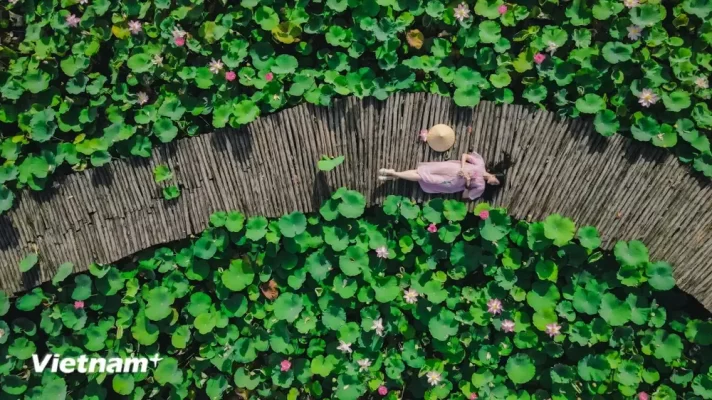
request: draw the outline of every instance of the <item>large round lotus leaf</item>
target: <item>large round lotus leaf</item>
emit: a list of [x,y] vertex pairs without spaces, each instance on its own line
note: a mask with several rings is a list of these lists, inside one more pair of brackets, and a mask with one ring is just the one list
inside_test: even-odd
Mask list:
[[340,327],[337,337],[340,340],[347,343],[355,343],[358,339],[360,335],[360,329],[359,325],[353,322],[350,322]]
[[631,307],[626,301],[620,301],[613,293],[605,293],[602,297],[599,314],[606,322],[612,326],[621,326],[627,323],[631,317]]
[[583,380],[591,382],[602,382],[609,378],[611,371],[611,366],[605,356],[601,355],[595,355],[589,354],[578,362],[578,374]]
[[712,399],[712,377],[708,374],[699,374],[694,378],[691,386],[695,394],[702,397],[704,399]]
[[306,230],[307,222],[306,218],[304,214],[300,212],[296,212],[280,217],[278,225],[283,236],[287,237],[292,238],[300,234]]
[[428,324],[429,330],[433,338],[437,340],[444,341],[450,337],[456,335],[459,327],[455,314],[446,308],[442,308],[438,314],[432,318],[430,320]]
[[150,290],[145,298],[146,306],[145,314],[147,318],[153,321],[158,321],[167,317],[171,314],[172,310],[171,306],[174,302],[175,299],[168,289],[164,287],[157,287]]
[[244,368],[241,367],[235,372],[234,377],[234,382],[237,387],[242,388],[249,390],[254,390],[258,386],[262,379],[261,375],[254,371],[248,371]]
[[7,349],[7,353],[11,356],[15,357],[20,360],[25,360],[30,359],[32,355],[36,353],[36,347],[35,343],[31,341],[24,337],[17,337]]
[[635,240],[629,242],[619,241],[614,248],[614,255],[620,264],[635,266],[649,261],[649,256],[647,247],[642,242]]
[[598,232],[596,228],[592,226],[584,226],[578,229],[577,236],[581,245],[589,250],[593,250],[601,246],[601,240]]
[[243,337],[238,339],[235,343],[235,350],[234,361],[239,363],[246,364],[250,363],[257,358],[257,350],[255,347],[255,341],[251,338],[247,338]]
[[433,199],[425,203],[423,207],[423,216],[428,222],[438,224],[442,222],[443,215],[444,211],[444,199]]
[[689,340],[697,344],[704,346],[712,345],[712,322],[696,320],[692,320],[687,323],[685,331],[685,337]]
[[75,285],[74,289],[72,293],[72,299],[81,301],[86,300],[91,296],[92,290],[92,280],[90,276],[83,274],[75,276]]
[[2,383],[2,391],[10,395],[19,396],[27,390],[28,382],[20,377],[13,375],[3,376]]
[[645,271],[649,284],[654,290],[665,291],[672,289],[675,285],[675,279],[673,276],[673,268],[669,263],[660,261],[658,262],[648,264]]
[[229,268],[222,273],[221,278],[222,283],[229,289],[233,291],[240,291],[244,289],[252,283],[255,277],[255,273],[250,262],[242,259],[236,259],[231,261]]
[[365,209],[366,202],[364,197],[361,193],[354,191],[348,191],[344,192],[341,197],[341,201],[337,207],[338,210],[341,215],[347,218],[358,218],[364,213]]
[[244,225],[245,218],[243,214],[238,212],[234,211],[227,213],[224,226],[229,231],[235,233],[241,231]]
[[341,400],[357,400],[361,398],[361,396],[365,394],[366,388],[359,377],[352,375],[348,375],[342,374],[337,378],[335,397]]
[[456,222],[464,220],[467,214],[467,206],[463,202],[449,199],[444,201],[443,208],[443,214],[447,220],[451,221]]
[[291,323],[295,321],[304,307],[302,297],[292,293],[285,293],[280,295],[274,303],[273,307],[274,309],[274,316],[279,320],[286,320]]
[[553,309],[555,308],[560,297],[560,293],[554,284],[550,282],[546,282],[538,281],[533,284],[532,289],[527,295],[527,303],[536,311],[540,311],[548,309]]
[[637,387],[640,383],[642,379],[642,365],[638,363],[628,360],[623,360],[618,366],[615,375],[615,380],[621,384],[626,386],[630,386]]
[[171,336],[171,343],[175,348],[180,349],[185,349],[190,341],[191,336],[190,327],[184,325],[177,328],[175,332]]
[[129,374],[121,373],[123,374],[115,374],[112,379],[112,387],[115,393],[126,396],[132,394],[134,390],[134,379],[133,375]]
[[359,247],[353,246],[348,248],[346,252],[339,257],[339,267],[346,276],[356,276],[369,268],[369,257],[367,253]]
[[348,247],[349,243],[349,233],[340,226],[323,226],[324,238],[324,242],[331,246],[335,252],[340,252],[344,250]]
[[507,361],[505,368],[507,375],[512,382],[516,384],[524,384],[532,380],[536,374],[536,368],[530,357],[525,354],[521,353],[511,357]]
[[602,293],[597,290],[591,290],[587,288],[577,287],[574,292],[573,305],[574,308],[577,312],[595,316],[598,312],[602,299]]
[[322,251],[318,251],[313,253],[306,258],[305,265],[312,277],[315,281],[320,282],[326,278],[332,268],[332,264]]
[[509,216],[501,210],[497,209],[490,211],[489,216],[486,220],[480,222],[481,235],[483,239],[494,242],[498,241],[507,235],[511,229],[511,221]]
[[216,327],[218,315],[212,312],[207,312],[197,316],[194,321],[194,326],[200,334],[204,335],[210,333]]
[[684,346],[680,337],[676,334],[669,333],[664,330],[657,330],[652,343],[654,350],[654,356],[657,358],[669,363],[680,358],[681,357]]
[[546,218],[543,223],[544,225],[544,233],[547,238],[553,241],[554,245],[559,246],[563,246],[573,239],[576,231],[574,222],[573,221],[558,214],[553,214]]
[[398,281],[395,277],[391,276],[380,278],[381,277],[374,278],[374,283],[372,287],[375,293],[375,299],[382,303],[388,303],[394,300],[399,295],[401,291],[398,285]]
[[207,294],[202,292],[193,293],[190,297],[190,300],[186,306],[185,309],[188,313],[194,317],[196,317],[201,314],[209,311],[212,304],[212,298]]
[[208,397],[212,400],[218,400],[223,398],[223,393],[228,389],[229,385],[227,379],[224,375],[219,375],[210,378],[207,382],[206,387],[206,393]]
[[85,333],[84,346],[86,349],[92,352],[97,352],[105,348],[105,342],[108,336],[107,331],[97,326],[91,326],[86,329]]
[[246,227],[246,231],[245,236],[250,240],[255,241],[259,240],[263,238],[267,232],[267,228],[268,224],[267,219],[261,216],[255,217],[250,217],[247,222]]
[[177,385],[183,381],[183,373],[179,367],[177,359],[171,358],[163,358],[158,364],[153,375],[155,380],[162,385],[170,384]]
[[203,236],[194,243],[193,248],[193,254],[197,257],[202,259],[207,260],[211,259],[215,254],[217,250],[217,246],[212,238],[208,236]]

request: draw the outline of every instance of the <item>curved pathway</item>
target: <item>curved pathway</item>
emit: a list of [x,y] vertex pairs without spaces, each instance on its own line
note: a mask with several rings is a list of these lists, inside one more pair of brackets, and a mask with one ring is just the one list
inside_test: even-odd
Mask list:
[[[501,161],[504,152],[510,153],[516,164],[509,170],[505,187],[495,195],[494,203],[505,206],[517,218],[540,219],[554,212],[573,218],[579,225],[590,224],[599,227],[606,247],[620,239],[645,241],[653,258],[673,262],[680,286],[710,308],[712,303],[712,184],[691,175],[668,151],[617,136],[607,139],[594,132],[588,121],[560,119],[551,113],[521,106],[482,103],[473,109],[456,107],[449,98],[425,94],[397,94],[382,102],[371,99],[344,98],[327,108],[304,104],[260,119],[246,127],[183,139],[155,150],[152,159],[118,160],[104,167],[64,176],[57,188],[40,193],[22,192],[16,208],[0,218],[0,282],[2,289],[14,293],[50,279],[59,264],[68,260],[84,270],[91,261],[109,263],[155,245],[185,238],[202,230],[213,211],[233,209],[252,215],[278,216],[295,210],[314,211],[333,189],[343,186],[364,192],[371,203],[379,203],[389,194],[402,194],[421,201],[429,198],[410,182],[380,184],[375,180],[377,168],[412,169],[418,161],[456,158],[470,147],[481,153],[488,162]],[[417,139],[418,131],[438,123],[451,124],[459,134],[454,149],[446,154],[435,153]],[[181,186],[181,197],[173,201],[163,201],[160,185],[153,182],[153,167],[167,163]],[[322,154],[347,156],[345,163],[328,173],[319,173],[315,164]],[[16,264],[25,254],[38,249],[40,264],[22,277]]]

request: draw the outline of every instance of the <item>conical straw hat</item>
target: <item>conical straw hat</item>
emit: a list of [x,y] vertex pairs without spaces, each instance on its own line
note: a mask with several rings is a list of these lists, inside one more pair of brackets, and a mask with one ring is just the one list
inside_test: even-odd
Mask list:
[[427,138],[427,143],[434,151],[443,152],[449,150],[454,145],[455,139],[455,131],[450,127],[443,124],[436,124],[428,131]]

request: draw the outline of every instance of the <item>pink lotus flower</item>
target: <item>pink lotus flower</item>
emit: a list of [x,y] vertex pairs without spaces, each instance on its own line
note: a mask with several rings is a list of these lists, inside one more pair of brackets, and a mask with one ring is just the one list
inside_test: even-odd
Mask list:
[[502,312],[503,308],[501,301],[498,299],[490,299],[487,303],[488,308],[488,312],[494,315],[498,315]]
[[419,295],[416,291],[412,289],[407,289],[409,290],[404,291],[404,298],[407,304],[415,304]]
[[419,139],[423,142],[427,142],[428,130],[426,129],[422,129],[419,133]]
[[561,332],[561,327],[558,323],[553,323],[551,324],[546,325],[546,332],[550,337],[554,337],[560,334]]
[[428,226],[427,230],[431,233],[434,233],[438,231],[436,224],[432,223]]
[[514,321],[510,320],[503,320],[501,324],[502,331],[509,333],[514,332],[515,326],[515,325]]
[[376,249],[376,253],[377,257],[382,258],[388,258],[389,253],[388,249],[384,246],[383,246]]
[[273,73],[269,72],[265,74],[265,80],[268,82],[272,81],[274,77]]
[[489,211],[487,210],[483,210],[479,213],[479,217],[483,220],[485,220],[489,218]]
[[508,8],[507,6],[503,4],[498,7],[498,11],[500,15],[501,15],[505,14],[508,10]]
[[641,400],[649,400],[649,395],[645,392],[640,392],[638,395],[638,399]]
[[181,47],[185,45],[185,37],[175,37],[174,40],[174,44],[179,47]]
[[280,364],[280,368],[282,372],[286,372],[290,370],[291,366],[291,362],[288,360],[282,360]]
[[542,53],[537,53],[534,57],[534,61],[535,63],[540,65],[541,64],[545,61],[546,57],[547,56]]
[[236,77],[236,73],[233,71],[228,71],[227,73],[226,71],[225,77],[227,81],[233,81]]
[[470,12],[469,8],[467,4],[463,2],[458,5],[454,10],[454,16],[458,21],[462,21],[470,16]]
[[378,389],[378,393],[382,396],[383,396],[387,395],[388,391],[388,390],[384,385],[380,385]]
[[475,393],[471,393],[469,397],[469,400],[476,400],[478,399],[478,395]]
[[638,102],[644,107],[648,107],[651,105],[656,103],[659,99],[658,95],[657,95],[650,89],[646,88],[641,91],[638,96],[639,97],[639,101]]
[[133,20],[128,23],[129,30],[132,34],[136,35],[142,31],[142,26],[141,22],[136,20]]
[[70,14],[70,15],[66,17],[66,24],[70,27],[76,27],[80,23],[81,19],[75,15],[74,14]]
[[77,309],[83,309],[85,305],[83,301],[75,301],[74,304],[74,308]]

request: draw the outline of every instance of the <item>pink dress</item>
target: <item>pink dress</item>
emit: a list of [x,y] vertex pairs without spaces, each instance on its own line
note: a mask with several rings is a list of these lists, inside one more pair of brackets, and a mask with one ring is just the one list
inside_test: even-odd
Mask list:
[[466,182],[465,178],[458,176],[461,169],[461,161],[455,160],[440,162],[428,162],[420,163],[417,169],[420,179],[419,183],[423,191],[427,193],[457,193],[469,188],[469,198],[472,200],[476,199],[482,195],[485,189],[486,184],[484,179],[485,165],[483,158],[478,153],[471,153],[467,158],[464,169],[471,177],[470,186],[466,188]]

